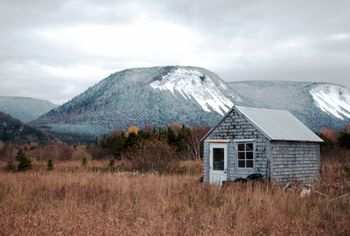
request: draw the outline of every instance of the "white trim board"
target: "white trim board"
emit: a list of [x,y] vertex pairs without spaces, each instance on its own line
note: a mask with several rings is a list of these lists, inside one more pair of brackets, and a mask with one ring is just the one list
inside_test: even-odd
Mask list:
[[233,141],[234,143],[245,142],[255,142],[255,139],[234,139]]
[[205,140],[206,142],[211,143],[228,143],[232,140],[228,139],[208,139],[210,140]]

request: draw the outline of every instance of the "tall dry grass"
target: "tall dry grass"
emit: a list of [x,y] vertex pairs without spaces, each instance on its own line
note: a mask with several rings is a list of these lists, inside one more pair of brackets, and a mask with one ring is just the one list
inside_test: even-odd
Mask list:
[[[313,192],[309,197],[300,198],[300,189],[294,188],[289,192],[284,192],[281,186],[264,183],[233,184],[223,188],[203,184],[198,181],[200,175],[201,161],[193,161],[182,162],[180,166],[182,175],[164,175],[109,171],[106,168],[108,161],[91,161],[84,168],[79,161],[67,161],[55,162],[54,171],[46,171],[46,162],[38,161],[33,163],[35,169],[25,172],[8,172],[4,170],[5,162],[0,163],[0,235],[53,235],[58,234],[69,235],[73,234],[84,235],[252,235],[350,235],[350,197],[333,198],[350,191],[348,183],[350,179],[350,156],[348,151],[332,151],[322,156],[321,182],[313,186],[313,190],[323,192],[326,196]],[[127,166],[128,162],[118,164]]]

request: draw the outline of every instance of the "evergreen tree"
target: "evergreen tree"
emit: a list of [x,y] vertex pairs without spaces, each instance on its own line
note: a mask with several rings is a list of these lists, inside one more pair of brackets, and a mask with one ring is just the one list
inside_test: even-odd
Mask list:
[[338,139],[339,144],[343,147],[348,148],[346,149],[350,149],[350,134],[346,132],[342,132],[339,138]]
[[177,139],[176,135],[174,131],[172,129],[168,128],[167,133],[167,138],[168,144],[173,146],[176,145]]
[[8,160],[6,167],[5,167],[7,171],[13,171],[17,168],[16,167],[13,161],[11,159],[9,162]]
[[114,170],[116,166],[116,160],[113,158],[109,161],[108,166],[109,171],[110,170]]
[[184,126],[183,126],[179,132],[177,136],[176,149],[177,152],[182,152],[187,151],[187,138],[189,131],[189,129]]
[[50,170],[48,171],[53,170],[54,165],[53,160],[49,159],[51,160],[48,160],[47,166],[47,170]]
[[88,163],[88,158],[86,157],[82,157],[82,158],[81,162],[83,167],[86,167]]
[[24,151],[20,150],[19,150],[18,154],[17,152],[16,160],[19,162],[17,168],[19,171],[23,171],[28,170],[32,168],[32,164],[30,159],[26,154]]

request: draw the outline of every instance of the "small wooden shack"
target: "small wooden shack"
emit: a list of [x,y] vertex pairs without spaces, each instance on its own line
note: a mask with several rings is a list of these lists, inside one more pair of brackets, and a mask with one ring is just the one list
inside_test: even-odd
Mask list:
[[204,182],[222,184],[223,181],[233,181],[239,179],[245,179],[251,176],[260,176],[266,179],[279,182],[296,181],[309,182],[314,180],[319,176],[320,160],[320,143],[323,142],[320,138],[289,112],[285,110],[279,110],[234,106],[215,127],[212,128],[203,138]]

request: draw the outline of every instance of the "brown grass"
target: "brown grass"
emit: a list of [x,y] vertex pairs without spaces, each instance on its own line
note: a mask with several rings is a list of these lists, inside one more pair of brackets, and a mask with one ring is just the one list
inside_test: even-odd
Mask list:
[[[323,181],[313,188],[325,192],[329,198],[316,194],[303,198],[299,197],[300,190],[295,188],[290,192],[284,192],[280,186],[263,183],[236,184],[223,188],[203,184],[198,182],[199,175],[173,175],[139,174],[124,172],[95,171],[103,169],[107,162],[89,162],[88,167],[82,167],[80,162],[55,162],[55,171],[45,171],[45,162],[35,162],[36,169],[24,173],[4,171],[1,163],[0,178],[0,235],[49,235],[53,234],[110,235],[239,235],[350,235],[350,201],[348,197],[331,200],[332,198],[348,191],[345,181],[339,181],[338,185],[328,185],[332,178],[348,178],[346,170],[347,164],[339,164],[338,161],[332,162],[326,158],[323,163]],[[199,163],[186,162],[181,165],[191,168],[198,168]],[[329,172],[335,172],[336,177]]]

